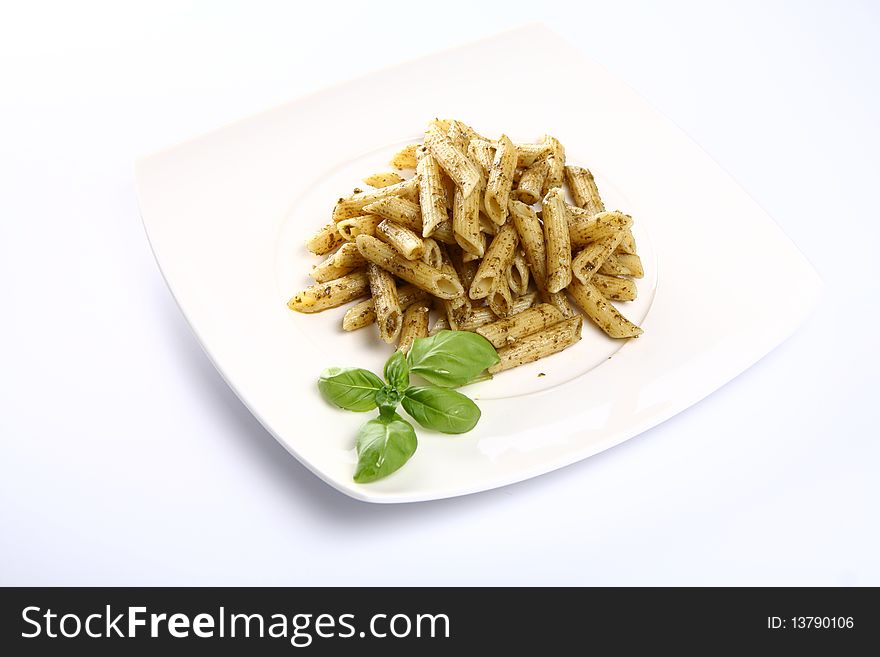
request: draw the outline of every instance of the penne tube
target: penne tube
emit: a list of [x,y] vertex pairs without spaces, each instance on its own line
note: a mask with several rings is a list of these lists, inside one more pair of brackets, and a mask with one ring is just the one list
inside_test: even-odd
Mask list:
[[[464,330],[473,331],[479,327],[498,320],[500,318],[487,306],[473,307],[470,316],[460,324],[459,330]],[[514,299],[511,307],[510,314],[513,315],[520,313],[531,307],[536,299],[536,294],[532,292]]]
[[421,337],[428,337],[429,306],[422,304],[413,304],[406,309],[403,316],[402,326],[398,343],[398,350],[406,354],[410,349],[415,339]]
[[469,289],[469,295],[471,299],[478,299],[487,297],[495,286],[496,279],[503,278],[506,286],[506,274],[512,260],[518,240],[517,234],[513,225],[508,223],[504,225],[494,237],[486,252]]
[[367,294],[369,290],[368,278],[366,272],[356,272],[328,282],[313,285],[299,292],[288,301],[288,307],[292,310],[303,313],[313,313],[332,308],[337,307]]
[[375,215],[364,215],[341,220],[335,225],[341,237],[345,240],[353,242],[358,235],[374,235],[379,224],[383,221],[382,217]]
[[551,188],[562,186],[564,177],[565,155],[565,151],[562,145],[558,140],[551,136],[544,136],[544,142],[548,144],[549,150],[547,157],[549,166],[547,175],[542,186],[542,193],[545,197]]
[[613,338],[624,338],[637,337],[643,330],[628,320],[606,299],[594,284],[583,284],[576,280],[567,288],[574,301],[593,322],[608,335]]
[[419,204],[410,200],[399,197],[386,197],[364,206],[363,211],[368,214],[373,214],[400,224],[414,231],[422,232],[422,216]]
[[627,228],[621,241],[616,250],[616,253],[620,253],[628,255],[637,255],[637,246],[634,237],[630,228]]
[[[318,283],[322,283],[339,278],[365,265],[366,261],[362,257],[353,243],[346,242],[336,252],[314,267],[309,275]],[[354,254],[350,253],[353,248]]]
[[[465,252],[462,257],[464,262],[475,261],[475,262],[481,260],[480,256],[469,252]],[[480,239],[483,245],[484,257],[489,243],[489,236],[487,233],[480,231]]]
[[637,289],[635,283],[631,280],[603,274],[597,272],[590,281],[606,299],[618,301],[631,301],[635,299],[637,295]]
[[557,308],[550,304],[542,303],[504,319],[499,320],[477,328],[476,332],[484,337],[496,348],[507,346],[518,339],[542,330],[563,320],[563,315]]
[[588,284],[594,274],[598,272],[601,266],[612,253],[622,238],[623,231],[619,230],[616,234],[594,243],[588,245],[575,256],[571,264],[571,270],[574,276],[584,285]]
[[546,156],[552,148],[552,144],[548,142],[534,144],[532,143],[516,143],[515,146],[517,157],[517,161],[516,166],[527,168],[531,166],[536,162]]
[[438,225],[431,237],[438,242],[449,245],[455,245],[456,242],[451,220],[447,220]]
[[419,175],[400,183],[366,192],[360,192],[344,198],[339,199],[333,211],[333,220],[337,222],[363,214],[364,206],[383,198],[390,196],[401,196],[410,200],[416,200],[419,187]]
[[336,224],[331,222],[323,227],[306,242],[306,246],[309,251],[317,255],[324,255],[333,251],[337,248],[345,241],[338,229]]
[[425,153],[419,161],[417,168],[420,177],[419,190],[419,200],[422,216],[422,237],[430,237],[439,225],[448,218],[446,193],[440,175],[440,167],[437,160],[429,153]]
[[408,144],[399,150],[391,159],[390,164],[397,169],[415,169],[417,164],[417,156],[416,154],[420,144]]
[[541,158],[525,170],[522,175],[515,191],[514,196],[523,202],[529,205],[536,203],[542,198],[542,190],[549,168],[549,162],[547,158]]
[[485,246],[484,242],[480,235],[480,203],[479,192],[475,190],[471,195],[465,196],[460,188],[456,188],[453,199],[452,218],[452,228],[456,243],[465,251],[481,258],[484,254]]
[[489,172],[485,196],[486,213],[497,226],[503,224],[507,217],[508,211],[508,202],[513,183],[513,174],[516,167],[517,154],[514,145],[506,135],[502,135],[496,143],[495,155]]
[[440,269],[443,263],[443,256],[440,245],[432,238],[423,238],[424,252],[421,259],[427,264],[435,268]]
[[385,219],[376,227],[376,236],[391,246],[406,259],[411,260],[421,259],[425,249],[424,243],[421,237],[411,230],[398,224]]
[[479,221],[480,231],[489,236],[494,236],[498,231],[498,227],[485,213],[479,213]]
[[366,260],[378,265],[393,274],[441,299],[451,299],[461,295],[464,291],[459,281],[419,260],[408,260],[399,254],[392,248],[380,240],[367,235],[359,235],[356,240],[357,247]]
[[572,248],[579,249],[591,243],[597,242],[626,230],[632,225],[632,218],[620,212],[613,211],[599,213],[588,218],[580,217],[573,217],[570,212],[568,227],[569,237]]
[[643,278],[644,272],[640,257],[636,255],[619,254],[611,253],[598,269],[599,273],[615,276],[625,276],[635,278]]
[[445,134],[441,134],[437,129],[429,129],[425,135],[425,145],[441,167],[466,196],[471,194],[481,181],[481,173],[479,167],[453,145]]
[[500,362],[490,367],[488,371],[492,374],[532,362],[559,352],[581,340],[582,317],[578,316],[554,324],[540,331],[521,338],[508,345],[497,350]]
[[576,205],[584,209],[591,214],[595,214],[606,211],[604,205],[599,194],[598,189],[593,176],[589,169],[573,166],[565,166],[564,172],[566,181]]
[[530,274],[528,264],[522,251],[517,251],[514,255],[513,260],[507,274],[507,283],[513,294],[518,296],[527,293],[530,280]]
[[371,294],[374,304],[374,310],[380,337],[383,341],[389,344],[395,342],[401,330],[402,322],[402,311],[394,278],[388,271],[371,262],[367,266],[367,272]]
[[382,188],[403,182],[403,178],[396,172],[382,172],[373,174],[362,179],[365,184],[377,188]]
[[487,297],[488,306],[497,317],[501,318],[507,317],[512,313],[513,301],[513,296],[507,282],[507,275],[502,275],[494,279],[493,287]]
[[[348,331],[356,330],[374,323],[376,319],[374,300],[370,298],[360,302],[348,309],[343,318],[342,325],[343,330]],[[401,308],[405,309],[415,303],[426,304],[429,298],[428,293],[412,285],[406,285],[398,288],[398,300]]]
[[494,159],[494,145],[489,141],[481,139],[472,139],[469,143],[467,152],[471,160],[479,166],[482,176],[487,179]]
[[467,155],[467,149],[469,144],[470,138],[465,128],[463,123],[457,120],[451,120],[446,134],[450,142],[458,151],[464,155]]
[[335,265],[343,267],[363,267],[366,263],[365,259],[362,257],[355,244],[351,242],[346,242],[331,256]]
[[572,270],[571,247],[567,214],[565,210],[562,189],[554,186],[543,199],[542,204],[544,237],[546,252],[546,287],[548,292],[553,293],[559,292],[567,286],[572,276]]
[[429,332],[429,336],[435,335],[443,330],[449,330],[449,326],[446,317],[439,317],[431,328]]
[[[457,330],[462,322],[467,319],[471,312],[471,303],[469,298],[464,291],[462,294],[452,299],[447,299],[442,301],[449,326],[452,330]],[[461,283],[457,272],[447,255],[443,261],[441,270]],[[462,290],[466,289],[462,286]]]

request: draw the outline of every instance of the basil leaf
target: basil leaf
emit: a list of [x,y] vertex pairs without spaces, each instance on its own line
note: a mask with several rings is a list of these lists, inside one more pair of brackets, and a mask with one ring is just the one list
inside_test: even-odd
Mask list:
[[492,344],[482,336],[472,332],[443,330],[429,338],[417,338],[414,342],[408,356],[410,372],[416,373],[434,385],[446,388],[458,387],[470,382],[487,368],[500,360]]
[[375,393],[375,401],[379,409],[381,417],[388,419],[395,415],[398,406],[402,399],[402,393],[395,388],[385,384],[382,388]]
[[405,392],[402,404],[405,410],[421,425],[427,428],[450,434],[464,433],[471,430],[476,424],[482,414],[476,404],[466,396],[454,390],[430,387],[412,387]]
[[353,480],[358,483],[366,483],[378,480],[394,472],[407,462],[417,449],[417,437],[411,424],[396,414],[388,418],[377,418],[369,421],[361,427],[357,440],[358,463]]
[[318,381],[318,387],[325,400],[341,408],[353,411],[363,412],[371,410],[377,406],[375,398],[376,392],[383,387],[384,383],[379,377],[367,370],[356,368],[344,368],[332,367],[323,371]]
[[389,358],[385,365],[384,374],[387,383],[398,390],[403,391],[409,386],[409,366],[405,354],[400,351],[395,351]]

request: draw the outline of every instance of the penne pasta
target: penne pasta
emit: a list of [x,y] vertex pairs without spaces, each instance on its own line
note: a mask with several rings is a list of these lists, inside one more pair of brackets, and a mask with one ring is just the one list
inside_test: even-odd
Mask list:
[[293,296],[288,302],[288,307],[292,310],[303,313],[313,313],[332,308],[337,307],[367,294],[369,290],[368,278],[366,272],[356,272],[328,282],[312,285]]
[[516,166],[526,168],[531,166],[536,162],[546,156],[552,148],[552,144],[548,142],[534,144],[532,143],[516,143],[515,147],[517,155],[517,161]]
[[546,156],[549,164],[547,176],[542,187],[542,193],[545,197],[551,188],[562,186],[564,177],[565,155],[565,151],[561,143],[555,138],[551,136],[545,136],[544,141],[548,146],[549,150]]
[[447,136],[434,129],[428,130],[425,136],[425,143],[430,153],[434,157],[441,167],[466,196],[472,193],[479,184],[481,179],[480,168],[464,154],[459,151],[450,141]]
[[592,277],[591,282],[606,299],[618,301],[631,301],[635,299],[637,295],[637,291],[635,283],[631,280],[598,273]]
[[604,204],[601,199],[593,176],[589,169],[573,166],[565,166],[564,171],[566,181],[576,205],[584,209],[591,214],[596,214],[605,210]]
[[[454,330],[458,330],[461,323],[470,315],[471,309],[471,301],[464,291],[462,294],[452,299],[447,299],[442,301],[449,326]],[[442,271],[452,277],[461,284],[458,274],[449,257],[445,255],[441,268]],[[463,286],[461,290],[465,290]]]
[[625,276],[635,278],[643,278],[644,272],[640,257],[636,255],[619,254],[611,253],[598,269],[599,273],[615,276]]
[[408,144],[399,150],[391,159],[390,164],[396,168],[401,169],[415,169],[417,164],[417,156],[416,154],[420,144]]
[[530,280],[529,266],[522,251],[517,251],[509,268],[507,274],[507,284],[513,294],[518,296],[527,293]]
[[623,317],[611,302],[633,301],[637,296],[636,280],[645,274],[632,231],[632,217],[618,211],[606,211],[591,170],[566,162],[566,150],[558,139],[545,134],[539,143],[515,143],[505,134],[491,141],[460,120],[436,118],[430,122],[421,143],[403,145],[391,159],[391,166],[362,178],[366,191],[357,188],[334,204],[331,222],[306,241],[309,251],[325,257],[309,271],[315,283],[288,300],[289,308],[309,314],[355,301],[342,317],[342,330],[353,331],[375,323],[381,339],[408,354],[415,340],[444,330],[473,331],[485,337],[498,351],[501,362],[489,369],[493,374],[563,350],[580,339],[584,313],[613,338],[637,337],[642,330]]
[[402,326],[398,343],[398,350],[406,354],[410,349],[415,339],[421,337],[428,337],[429,306],[422,304],[413,304],[406,309],[403,316]]
[[429,153],[425,153],[419,161],[417,169],[420,178],[419,189],[419,200],[422,217],[422,237],[429,237],[434,233],[438,226],[448,218],[446,194],[440,175],[440,167],[437,160]]
[[574,257],[571,264],[571,270],[574,276],[584,285],[590,282],[593,275],[598,272],[601,266],[612,253],[622,238],[623,231],[621,230],[614,235],[608,237],[599,242],[592,243],[587,246]]
[[492,374],[532,362],[559,352],[579,341],[581,337],[582,317],[578,316],[561,321],[533,334],[520,338],[512,343],[497,350],[500,362],[490,367],[488,371]]
[[518,240],[515,228],[510,223],[503,225],[495,236],[488,248],[469,289],[469,295],[471,299],[478,299],[487,297],[494,288],[496,280],[500,278],[504,279],[506,286],[506,274],[512,260]]
[[367,266],[367,272],[371,294],[374,304],[374,310],[380,338],[386,343],[391,344],[396,340],[401,330],[402,322],[402,312],[394,278],[388,271],[371,262]]
[[620,253],[628,255],[637,255],[637,246],[634,237],[630,228],[627,228],[624,234],[624,236],[617,248],[616,253]]
[[483,257],[485,246],[484,242],[480,235],[480,205],[479,192],[475,190],[471,195],[465,196],[460,188],[456,188],[453,199],[452,218],[452,228],[456,243],[465,251],[477,257]]
[[530,206],[518,201],[511,200],[509,204],[510,215],[518,233],[525,257],[532,277],[544,301],[551,303],[560,310],[565,317],[570,317],[576,314],[562,291],[551,293],[547,291],[546,280],[546,254],[543,230],[535,212]]
[[504,347],[514,342],[518,339],[542,330],[563,320],[563,315],[557,308],[550,304],[542,303],[527,309],[521,312],[477,328],[476,332],[486,338],[496,348]]
[[383,219],[377,215],[363,215],[339,221],[335,226],[339,233],[344,240],[350,241],[354,241],[358,235],[375,235],[376,229]]
[[468,149],[468,154],[471,160],[480,168],[482,176],[487,179],[494,159],[494,145],[489,141],[481,139],[473,139],[469,142]]
[[[344,331],[353,331],[374,323],[376,319],[374,300],[370,298],[360,302],[348,309],[343,318],[342,327]],[[426,304],[429,298],[428,293],[412,285],[406,285],[398,288],[398,300],[401,308],[405,309],[415,303]]]
[[506,135],[502,135],[496,144],[495,156],[489,172],[485,196],[485,202],[486,212],[490,219],[497,225],[503,224],[507,217],[508,209],[508,203],[513,183],[513,175],[516,165],[516,151],[514,145]]
[[604,297],[595,285],[589,284],[585,285],[574,279],[568,290],[577,306],[601,329],[612,338],[627,338],[640,336],[643,330],[628,320]]
[[440,245],[432,238],[423,238],[424,250],[422,257],[423,262],[435,268],[440,269],[443,263],[443,256]]
[[403,178],[398,174],[394,172],[381,172],[373,174],[362,179],[364,183],[376,188],[382,188],[403,182]]
[[397,184],[377,189],[367,192],[361,192],[339,199],[333,211],[333,220],[337,222],[363,214],[364,206],[385,197],[392,196],[401,196],[410,200],[416,200],[419,188],[419,175]]
[[342,266],[335,264],[333,255],[322,262],[315,266],[309,274],[317,283],[323,283],[345,276],[358,267],[350,266]]
[[530,205],[539,201],[542,197],[542,191],[545,179],[549,169],[549,162],[547,158],[541,158],[535,162],[524,171],[520,179],[516,190],[514,196],[523,202]]
[[378,265],[393,274],[441,299],[451,299],[463,294],[463,288],[458,280],[418,260],[408,260],[399,254],[392,248],[380,240],[367,235],[359,235],[356,240],[357,247],[366,260]]
[[363,211],[368,214],[373,214],[400,224],[414,231],[422,232],[422,218],[419,204],[407,199],[399,197],[387,197],[373,202],[364,206]]
[[[464,330],[473,331],[479,327],[498,320],[500,318],[487,306],[473,307],[470,316],[460,324],[459,330]],[[531,307],[536,299],[536,294],[532,292],[517,298],[512,301],[510,313],[512,315],[520,313]]]
[[435,335],[441,331],[450,329],[447,319],[444,317],[439,317],[431,328],[429,332],[429,336]]
[[306,242],[306,246],[309,251],[317,255],[324,255],[333,251],[337,248],[345,241],[338,229],[336,224],[331,222],[323,227]]
[[542,208],[544,223],[543,227],[546,252],[546,282],[547,291],[551,293],[559,292],[567,286],[572,276],[572,270],[571,247],[567,214],[565,210],[562,190],[558,187],[553,187],[542,200]]
[[400,254],[405,258],[409,260],[416,260],[421,258],[424,253],[425,249],[424,243],[421,237],[411,230],[401,225],[385,219],[376,227],[376,236],[394,248]]
[[597,242],[626,230],[632,223],[632,218],[620,212],[613,211],[611,212],[603,212],[587,218],[581,217],[573,217],[569,211],[569,222],[568,226],[569,236],[572,248],[579,249],[593,242]]
[[513,296],[507,282],[506,271],[505,275],[499,276],[494,279],[493,285],[491,290],[487,297],[487,304],[494,314],[501,318],[507,317],[512,313],[513,300]]

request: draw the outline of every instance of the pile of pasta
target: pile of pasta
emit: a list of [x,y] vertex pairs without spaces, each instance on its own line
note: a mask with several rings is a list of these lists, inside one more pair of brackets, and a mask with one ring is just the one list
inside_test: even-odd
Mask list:
[[[555,137],[546,136],[538,143],[514,143],[505,135],[490,141],[461,121],[436,119],[429,124],[422,144],[408,144],[389,163],[400,172],[414,172],[406,178],[397,172],[376,173],[362,180],[372,188],[338,199],[329,222],[306,243],[312,253],[328,256],[310,272],[316,283],[295,295],[288,304],[293,311],[313,313],[365,298],[345,311],[342,329],[352,331],[376,324],[380,338],[406,352],[415,338],[430,335],[444,329],[475,331],[491,341],[501,359],[489,372],[506,370],[561,351],[580,340],[583,314],[612,338],[636,338],[643,330],[625,318],[610,302],[636,299],[635,280],[644,274],[631,229],[633,218],[619,211],[606,211],[590,170],[566,164],[564,147]],[[439,315],[429,331],[431,309]]]

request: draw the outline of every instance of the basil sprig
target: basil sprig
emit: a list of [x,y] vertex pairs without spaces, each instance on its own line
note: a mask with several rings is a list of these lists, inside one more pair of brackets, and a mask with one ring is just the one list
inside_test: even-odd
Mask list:
[[[416,339],[407,355],[397,351],[390,356],[384,367],[384,381],[372,372],[358,368],[327,368],[318,379],[318,389],[327,401],[343,409],[361,412],[379,408],[379,415],[363,425],[359,431],[356,444],[358,461],[353,480],[359,483],[367,483],[383,478],[402,467],[417,450],[417,437],[411,424],[396,412],[399,405],[423,427],[448,434],[460,434],[471,430],[480,418],[480,410],[471,399],[452,389],[481,378],[487,368],[499,361],[496,351],[486,339],[475,333],[459,331],[441,331],[432,337]],[[432,385],[414,386],[410,384],[410,374],[416,374]]]

